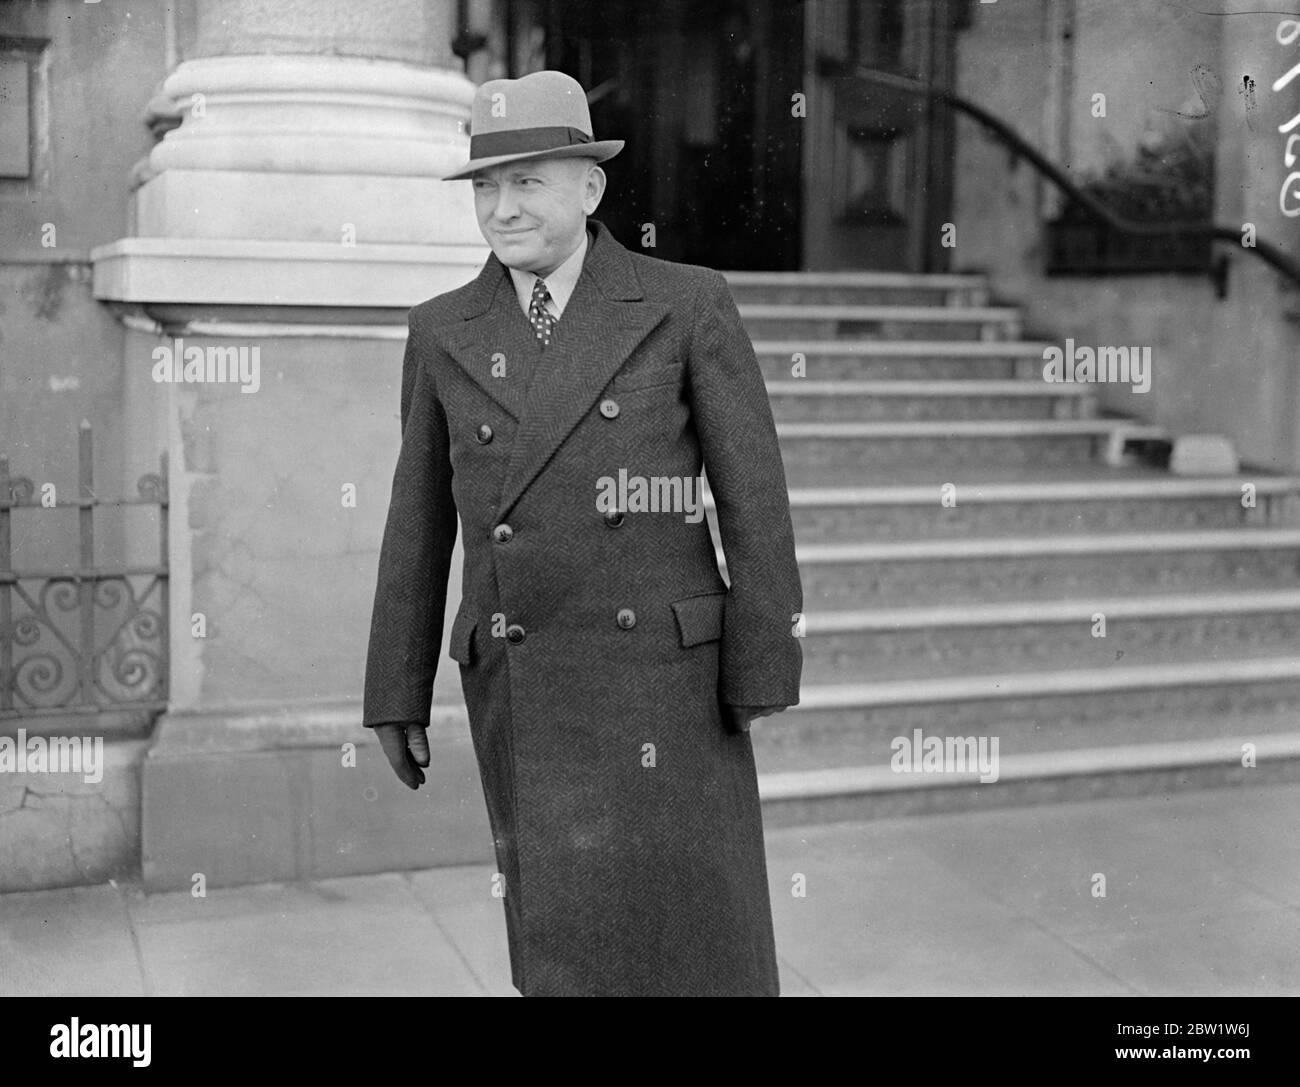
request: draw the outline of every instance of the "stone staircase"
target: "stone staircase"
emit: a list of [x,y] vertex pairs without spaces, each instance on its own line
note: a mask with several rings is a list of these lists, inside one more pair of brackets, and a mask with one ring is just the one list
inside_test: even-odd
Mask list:
[[[979,276],[854,273],[732,273],[727,276],[767,379],[785,460],[805,598],[804,680],[801,705],[754,726],[766,818],[771,824],[1149,791],[1300,775],[1300,477],[1246,473],[1232,478],[1174,476],[1142,455],[1170,437],[1154,426],[1098,414],[1094,385],[1045,384],[1041,376],[1044,342],[1024,341],[1017,309],[989,305],[988,284]],[[999,776],[993,784],[959,773],[900,773],[891,768],[895,738],[917,736],[998,738]],[[1254,744],[1256,767],[1241,766],[1245,743]],[[1243,504],[1243,483],[1254,484],[1254,507]]]

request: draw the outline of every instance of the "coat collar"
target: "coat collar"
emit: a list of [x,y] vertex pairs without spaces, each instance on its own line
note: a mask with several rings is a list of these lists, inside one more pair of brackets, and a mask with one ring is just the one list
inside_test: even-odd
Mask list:
[[598,221],[588,220],[593,233],[581,274],[552,341],[536,360],[527,394],[521,405],[491,373],[491,352],[484,347],[519,332],[522,316],[507,270],[492,254],[462,302],[461,322],[443,328],[442,345],[478,385],[519,422],[496,516],[501,520],[586,413],[614,374],[649,333],[669,314],[668,306],[647,302],[631,256]]
[[[579,280],[591,275],[604,298],[622,301],[638,301],[644,298],[640,283],[627,250],[615,240],[603,223],[589,218],[588,225],[592,234]],[[508,272],[494,253],[490,253],[484,267],[472,282],[461,309],[462,318],[469,319],[488,313],[492,308],[503,282],[510,283]]]

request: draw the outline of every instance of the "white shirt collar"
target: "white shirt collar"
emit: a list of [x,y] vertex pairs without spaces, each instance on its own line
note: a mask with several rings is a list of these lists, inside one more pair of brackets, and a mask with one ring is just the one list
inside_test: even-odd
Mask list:
[[[582,269],[589,242],[585,228],[578,248],[554,271],[544,278],[551,298],[550,310],[557,318],[561,316],[575,288]],[[534,284],[539,277],[528,271],[511,268],[509,270],[521,308],[527,314],[531,300]]]

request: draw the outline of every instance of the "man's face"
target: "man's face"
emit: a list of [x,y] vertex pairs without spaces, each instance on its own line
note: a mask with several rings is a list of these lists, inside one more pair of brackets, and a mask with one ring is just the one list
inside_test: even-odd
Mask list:
[[579,246],[587,216],[594,212],[605,187],[605,173],[589,158],[551,158],[499,165],[475,172],[472,179],[478,223],[483,235],[502,265],[547,276]]

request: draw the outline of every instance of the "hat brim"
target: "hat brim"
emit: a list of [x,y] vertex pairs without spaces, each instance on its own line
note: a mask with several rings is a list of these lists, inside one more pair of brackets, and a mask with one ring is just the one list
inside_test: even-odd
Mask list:
[[601,163],[615,156],[623,149],[625,140],[606,140],[580,144],[572,144],[546,150],[488,157],[470,161],[455,172],[441,178],[445,181],[467,179],[479,170],[511,162],[552,158],[574,158],[579,157],[592,158]]

